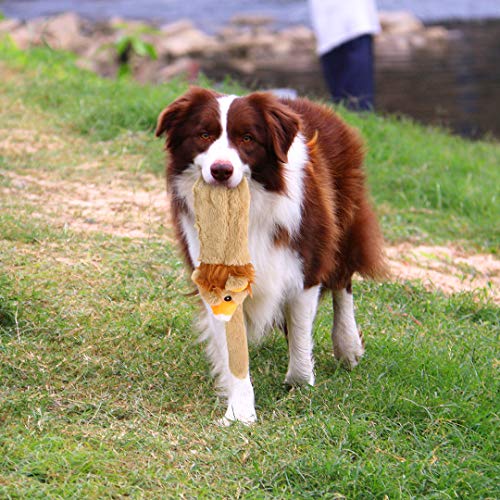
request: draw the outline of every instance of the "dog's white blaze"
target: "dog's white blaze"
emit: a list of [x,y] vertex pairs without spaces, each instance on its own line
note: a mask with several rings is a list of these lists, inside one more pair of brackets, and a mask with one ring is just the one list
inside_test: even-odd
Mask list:
[[222,129],[222,133],[210,146],[205,152],[201,153],[194,158],[193,163],[200,168],[205,182],[210,183],[214,183],[215,181],[211,173],[211,166],[218,161],[225,161],[230,163],[233,167],[233,173],[228,182],[228,187],[235,188],[241,181],[244,175],[250,172],[249,166],[243,163],[240,158],[236,149],[230,145],[227,130],[227,119],[230,106],[237,96],[225,96],[217,99],[219,106],[220,118],[220,122]]

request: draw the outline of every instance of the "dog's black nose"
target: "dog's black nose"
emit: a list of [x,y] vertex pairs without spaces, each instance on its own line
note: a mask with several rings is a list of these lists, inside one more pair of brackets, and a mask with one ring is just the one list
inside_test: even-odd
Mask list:
[[231,163],[227,162],[216,162],[211,165],[211,175],[216,181],[223,182],[227,181],[233,173],[233,167]]

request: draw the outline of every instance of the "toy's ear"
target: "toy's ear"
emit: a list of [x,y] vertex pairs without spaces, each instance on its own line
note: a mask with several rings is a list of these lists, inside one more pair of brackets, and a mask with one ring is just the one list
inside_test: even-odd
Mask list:
[[199,285],[200,281],[200,274],[201,274],[199,269],[197,267],[193,272],[191,276],[192,281],[196,284]]
[[225,285],[225,289],[234,292],[241,292],[248,288],[249,284],[248,278],[244,277],[238,277],[230,275],[227,280]]

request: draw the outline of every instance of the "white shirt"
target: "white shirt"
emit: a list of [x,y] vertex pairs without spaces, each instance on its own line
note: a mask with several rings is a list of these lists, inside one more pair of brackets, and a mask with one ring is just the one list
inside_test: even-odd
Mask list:
[[317,51],[320,56],[334,48],[348,41],[364,34],[374,34],[380,32],[380,27],[375,0],[309,0],[312,24],[317,38]]

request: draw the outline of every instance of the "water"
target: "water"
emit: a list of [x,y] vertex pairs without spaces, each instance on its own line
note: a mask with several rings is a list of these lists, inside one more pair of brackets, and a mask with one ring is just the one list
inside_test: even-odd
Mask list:
[[[492,134],[500,139],[500,9],[500,0],[378,0],[380,10],[410,10],[427,23],[454,19],[446,24],[459,34],[450,44],[448,50],[440,52],[414,52],[408,57],[397,59],[378,59],[376,64],[377,106],[378,111],[406,114],[422,122],[445,125],[455,132],[473,138]],[[117,16],[163,23],[171,22],[184,17],[190,18],[205,31],[212,32],[226,23],[234,14],[242,12],[256,12],[266,14],[276,19],[275,27],[297,24],[310,24],[306,0],[190,0],[78,0],[0,0],[0,9],[7,17],[28,18],[51,15],[71,10],[92,19],[99,19]],[[261,72],[245,83],[256,86],[279,86],[294,87],[301,93],[323,97],[327,94],[318,66],[309,73]]]
[[[138,19],[153,19],[163,22],[173,21],[182,17],[186,17],[196,21],[197,25],[208,31],[212,31],[227,22],[234,14],[242,12],[257,12],[267,14],[276,19],[278,25],[300,24],[309,23],[307,0],[193,0],[189,1],[177,0],[41,0],[2,0],[0,4],[0,9],[9,17],[27,18],[54,14],[70,10],[74,11],[93,19],[115,16],[120,16]],[[378,0],[377,4],[380,10],[409,10],[426,22],[434,22],[439,20],[500,18],[500,0]]]

